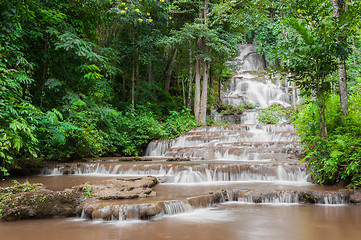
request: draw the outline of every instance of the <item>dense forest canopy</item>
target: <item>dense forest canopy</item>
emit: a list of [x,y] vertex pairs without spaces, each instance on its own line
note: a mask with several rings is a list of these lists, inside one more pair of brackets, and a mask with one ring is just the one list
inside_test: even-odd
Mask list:
[[304,104],[295,110],[299,132],[316,179],[321,183],[334,183],[343,181],[357,188],[361,183],[361,107],[360,21],[361,3],[355,0],[243,0],[228,1],[208,0],[120,0],[2,0],[0,7],[0,70],[1,74],[0,103],[0,170],[6,175],[8,169],[23,166],[35,159],[43,159],[64,161],[111,154],[134,155],[142,154],[147,143],[153,139],[173,138],[199,124],[205,125],[214,123],[209,115],[210,110],[219,104],[219,91],[227,79],[233,75],[226,62],[237,56],[237,43],[253,43],[268,62],[273,66],[269,71],[278,71],[292,75],[296,86],[302,90]]

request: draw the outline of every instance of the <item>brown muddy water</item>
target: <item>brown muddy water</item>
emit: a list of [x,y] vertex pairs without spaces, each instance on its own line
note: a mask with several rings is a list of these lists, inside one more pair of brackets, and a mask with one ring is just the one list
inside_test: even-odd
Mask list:
[[361,233],[361,206],[337,206],[297,205],[282,206],[268,205],[243,205],[235,203],[233,204],[219,205],[213,208],[195,210],[191,212],[148,221],[139,221],[127,222],[117,221],[111,222],[89,221],[80,221],[76,219],[31,220],[12,222],[0,222],[0,239],[23,240],[46,240],[50,239],[54,240],[73,239],[83,240],[116,239],[128,240],[143,239],[153,240],[166,239],[197,239],[201,240],[232,239],[255,239],[276,239],[281,240],[285,239],[314,240],[326,239],[333,240],[339,240],[343,239],[354,240],[360,239]]
[[[81,239],[120,239],[124,240],[131,239],[146,239],[150,240],[169,239],[198,239],[202,240],[231,239],[276,239],[280,240],[293,239],[308,240],[331,239],[361,239],[361,205],[309,205],[294,203],[276,203],[256,204],[240,202],[228,202],[222,204],[218,204],[208,208],[198,209],[189,212],[172,215],[159,216],[151,220],[107,221],[93,220],[87,220],[80,218],[40,220],[26,220],[11,222],[0,221],[0,239],[22,240],[27,239],[42,240]],[[336,190],[336,187],[326,188],[313,185],[309,183],[285,182],[216,182],[211,183],[191,184],[173,184],[161,183],[154,188],[158,195],[154,198],[140,199],[123,201],[124,204],[136,204],[164,200],[181,200],[191,197],[222,189],[256,189],[262,192],[266,192],[275,189],[293,189]],[[80,175],[62,175],[60,176],[36,176],[17,179],[19,181],[41,182],[50,189],[59,190],[85,182],[97,183],[112,177]],[[0,186],[4,187],[11,184],[10,180],[1,182]]]

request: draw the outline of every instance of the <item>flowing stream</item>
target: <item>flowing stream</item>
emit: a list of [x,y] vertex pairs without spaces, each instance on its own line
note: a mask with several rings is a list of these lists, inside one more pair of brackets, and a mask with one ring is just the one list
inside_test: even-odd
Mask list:
[[[104,219],[96,218],[91,219],[84,214],[71,219],[32,220],[12,222],[0,222],[0,233],[1,239],[135,239],[275,239],[360,239],[361,206],[349,204],[348,197],[337,191],[338,187],[323,187],[310,184],[306,163],[300,163],[297,154],[301,152],[299,140],[291,124],[264,125],[257,122],[257,110],[248,110],[239,118],[240,124],[195,128],[174,140],[152,141],[147,147],[146,158],[150,161],[124,162],[115,159],[98,159],[93,162],[56,165],[44,168],[40,175],[26,178],[31,182],[43,182],[49,189],[60,190],[85,182],[98,183],[105,179],[122,176],[156,176],[160,182],[154,189],[157,193],[156,197],[108,202],[106,207],[98,209],[103,213],[109,211],[115,212],[111,218]],[[276,103],[289,106],[293,103],[288,83],[276,76],[276,80],[251,72],[263,69],[261,58],[252,45],[239,45],[241,53],[234,64],[242,66],[237,70],[237,74],[223,91],[223,101],[228,104],[235,105],[246,102],[263,107]],[[162,204],[162,213],[145,221],[140,219],[140,209],[150,208]],[[305,204],[304,201],[310,191],[314,194],[314,204]],[[9,182],[3,181],[0,186],[8,186]]]

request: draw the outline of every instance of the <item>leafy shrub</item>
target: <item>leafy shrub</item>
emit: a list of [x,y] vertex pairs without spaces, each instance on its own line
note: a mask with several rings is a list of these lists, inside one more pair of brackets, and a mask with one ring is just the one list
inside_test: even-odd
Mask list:
[[198,126],[195,122],[194,116],[192,115],[191,114],[189,109],[184,109],[179,112],[175,111],[171,111],[169,116],[166,121],[164,125],[165,134],[161,137],[164,138],[175,138],[179,136],[180,134],[188,131],[192,128]]
[[286,117],[283,106],[274,104],[265,109],[260,110],[260,112],[258,116],[258,120],[262,123],[267,124],[275,124],[285,122],[286,118]]
[[298,115],[296,122],[297,129],[305,148],[307,154],[304,159],[309,161],[309,165],[317,182],[321,184],[328,184],[345,183],[348,187],[357,188],[361,186],[361,99],[358,93],[350,96],[349,101],[349,112],[348,116],[342,117],[340,113],[339,98],[337,95],[330,95],[327,102],[327,114],[328,138],[325,139],[318,137],[319,125],[319,120],[316,113],[317,107],[311,103],[306,106]]

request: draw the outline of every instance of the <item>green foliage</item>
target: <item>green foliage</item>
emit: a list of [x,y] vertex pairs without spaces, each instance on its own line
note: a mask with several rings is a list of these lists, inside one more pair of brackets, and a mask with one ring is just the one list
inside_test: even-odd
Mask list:
[[1,60],[0,65],[1,76],[0,74],[0,163],[1,161],[0,171],[7,175],[7,167],[19,167],[18,161],[15,159],[20,156],[25,157],[33,156],[36,157],[36,147],[38,141],[34,135],[34,131],[37,124],[36,116],[41,112],[26,100],[22,99],[22,85],[28,85],[31,81],[21,73],[13,69],[7,69]]
[[360,116],[361,110],[360,105],[361,103],[359,94],[350,96],[350,102],[351,108],[348,116],[343,118],[340,113],[339,97],[336,95],[329,96],[327,103],[327,121],[329,133],[326,142],[318,134],[319,129],[318,127],[319,121],[317,113],[317,109],[314,104],[310,103],[300,112],[296,121],[296,125],[307,154],[305,158],[309,160],[309,165],[312,170],[312,174],[319,184],[329,184],[342,183],[353,188],[359,188],[361,184],[361,120]]
[[189,109],[184,109],[179,112],[175,111],[171,111],[169,116],[164,124],[164,126],[165,134],[161,137],[164,138],[175,138],[179,136],[180,134],[188,131],[192,128],[198,126],[195,122],[194,116],[191,115]]
[[81,188],[84,192],[85,197],[87,198],[91,196],[93,194],[92,189],[88,184],[90,183],[85,183],[80,185]]
[[267,124],[278,124],[286,121],[286,115],[284,111],[284,107],[280,105],[274,104],[265,109],[260,110],[260,112],[258,116],[258,120],[262,123]]

